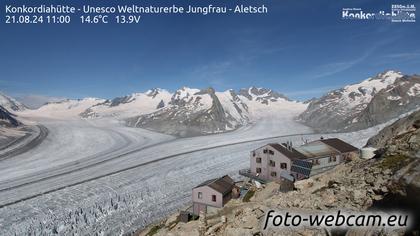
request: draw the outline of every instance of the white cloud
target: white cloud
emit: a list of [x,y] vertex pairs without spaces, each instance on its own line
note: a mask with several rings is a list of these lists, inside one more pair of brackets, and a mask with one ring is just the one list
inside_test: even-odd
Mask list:
[[339,73],[351,68],[356,65],[362,62],[369,57],[373,50],[370,50],[365,53],[358,58],[349,61],[335,62],[323,65],[319,67],[312,77],[313,78],[320,78],[325,77]]
[[420,56],[420,52],[401,52],[403,53],[399,53],[389,54],[384,57],[395,59],[410,59],[419,58]]
[[315,69],[310,75],[313,79],[321,78],[333,75],[347,70],[363,62],[367,59],[379,48],[380,48],[397,40],[400,36],[394,36],[381,40],[383,41],[376,41],[374,45],[373,45],[362,54],[358,57],[351,60],[342,61],[329,63],[327,64],[322,65]]

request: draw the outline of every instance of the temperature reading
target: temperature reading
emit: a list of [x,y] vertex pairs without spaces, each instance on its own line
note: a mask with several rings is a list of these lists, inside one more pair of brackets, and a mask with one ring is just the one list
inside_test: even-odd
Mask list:
[[139,23],[140,21],[141,16],[139,15],[127,15],[129,16],[123,15],[119,15],[114,18],[116,18],[116,22],[120,24],[126,24]]
[[108,16],[106,15],[101,15],[89,16],[91,15],[86,16],[82,15],[81,17],[80,15],[81,23],[92,24],[96,24],[100,23],[107,24],[108,22]]

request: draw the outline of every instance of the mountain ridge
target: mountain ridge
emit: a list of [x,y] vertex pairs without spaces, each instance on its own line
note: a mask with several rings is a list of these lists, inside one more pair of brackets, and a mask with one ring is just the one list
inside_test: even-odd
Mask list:
[[268,117],[279,120],[288,112],[297,118],[296,120],[316,130],[324,132],[345,132],[359,130],[380,124],[395,118],[402,114],[418,109],[420,105],[420,75],[405,75],[397,71],[389,70],[366,79],[358,83],[351,84],[339,89],[333,90],[318,98],[304,102],[294,101],[282,94],[270,89],[253,86],[236,90],[231,89],[219,92],[210,87],[202,89],[183,87],[172,92],[160,88],[156,88],[111,99],[90,98],[80,99],[68,99],[61,101],[48,103],[32,112],[43,116],[91,119],[110,117],[116,118],[131,127],[139,127],[173,135],[186,136],[192,136],[230,131]]
[[390,70],[369,78],[358,83],[346,86],[342,88],[331,91],[319,98],[311,101],[306,111],[299,115],[299,120],[305,124],[317,130],[333,132],[342,131],[353,131],[362,129],[382,123],[397,117],[401,114],[417,109],[420,103],[420,76],[416,75],[404,75],[400,72]]
[[22,111],[27,109],[27,107],[23,104],[15,99],[2,93],[0,93],[0,106],[9,111]]
[[[201,89],[192,89],[187,87],[183,87],[173,93],[172,98],[154,112],[129,118],[127,122],[127,126],[140,127],[145,128],[165,133],[184,137],[223,132],[234,130],[251,122],[253,117],[249,109],[259,105],[267,106],[280,101],[290,103],[294,103],[280,94],[269,89],[252,87],[240,90],[239,94],[232,90],[227,90],[223,92],[216,92],[213,88]],[[255,104],[251,105],[252,101]]]

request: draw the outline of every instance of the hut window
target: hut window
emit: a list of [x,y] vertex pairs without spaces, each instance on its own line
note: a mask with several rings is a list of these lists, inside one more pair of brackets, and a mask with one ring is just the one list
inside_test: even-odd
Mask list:
[[261,168],[256,168],[256,172],[259,173],[261,173]]
[[319,165],[320,163],[318,159],[314,159],[313,161],[312,159],[313,165]]
[[270,155],[274,155],[274,151],[270,150],[268,151]]
[[281,163],[280,166],[281,169],[287,169],[287,163]]
[[261,158],[259,157],[256,158],[256,163],[261,163]]
[[253,157],[257,156],[256,155],[255,151],[253,151],[252,154]]
[[271,176],[274,177],[278,176],[277,175],[277,173],[275,172],[271,172]]
[[198,192],[198,199],[202,199],[202,192]]
[[275,162],[272,160],[270,160],[269,163],[270,166],[275,167]]
[[264,148],[263,153],[267,153],[268,151],[269,150],[265,149]]
[[216,202],[216,195],[212,195],[212,201],[215,202]]

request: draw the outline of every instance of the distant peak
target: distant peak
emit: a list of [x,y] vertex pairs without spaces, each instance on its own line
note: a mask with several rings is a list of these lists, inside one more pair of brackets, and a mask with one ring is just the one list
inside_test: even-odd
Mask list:
[[186,86],[181,87],[179,90],[184,90],[182,91],[191,90],[191,88]]
[[266,94],[271,92],[271,89],[264,88],[252,86],[249,90],[251,94],[257,95],[261,95]]
[[149,89],[146,93],[147,96],[154,97],[159,94],[162,90],[163,89],[157,88],[151,88],[153,89]]
[[200,91],[196,93],[194,93],[198,95],[203,94],[215,94],[215,92],[214,88],[210,87],[208,87],[208,88],[200,90]]
[[80,101],[91,101],[102,100],[100,98],[92,97],[86,97],[82,99],[77,99]]
[[251,100],[264,98],[265,99],[270,99],[272,100],[280,98],[285,99],[283,100],[292,101],[284,95],[270,89],[262,87],[250,86],[252,87],[247,88],[243,88],[239,90],[239,95],[241,95]]
[[195,93],[200,91],[200,89],[196,89],[184,86],[182,87],[175,92],[176,93],[180,93],[185,92],[190,94],[191,95],[195,94]]
[[401,77],[404,75],[400,72],[395,70],[389,70],[385,71],[381,73],[379,73],[376,77],[377,79],[381,79],[394,78]]

